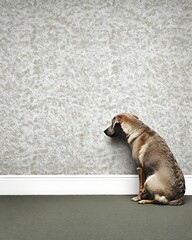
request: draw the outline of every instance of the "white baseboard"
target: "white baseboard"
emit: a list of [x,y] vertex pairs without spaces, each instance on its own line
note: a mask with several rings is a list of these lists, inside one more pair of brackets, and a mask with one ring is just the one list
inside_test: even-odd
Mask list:
[[[138,175],[0,175],[0,195],[122,195],[137,194],[138,188]],[[186,195],[192,195],[192,175],[185,175],[186,185]]]

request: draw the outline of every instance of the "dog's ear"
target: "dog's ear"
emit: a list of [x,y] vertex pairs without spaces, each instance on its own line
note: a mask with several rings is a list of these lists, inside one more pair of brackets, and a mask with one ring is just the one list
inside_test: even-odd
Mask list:
[[114,125],[121,122],[121,116],[115,116],[112,120],[112,128],[113,128],[116,126]]

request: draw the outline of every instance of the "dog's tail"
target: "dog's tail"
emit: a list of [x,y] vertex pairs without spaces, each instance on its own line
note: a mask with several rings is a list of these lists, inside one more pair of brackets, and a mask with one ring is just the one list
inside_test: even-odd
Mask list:
[[178,206],[184,204],[184,198],[182,197],[177,199],[176,199],[168,202],[168,205],[173,206]]

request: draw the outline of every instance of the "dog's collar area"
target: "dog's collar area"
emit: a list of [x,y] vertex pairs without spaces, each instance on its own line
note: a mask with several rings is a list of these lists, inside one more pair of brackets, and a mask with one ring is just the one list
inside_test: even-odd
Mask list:
[[146,131],[142,131],[141,133],[136,133],[138,134],[134,133],[128,136],[128,141],[129,145],[131,145],[132,146],[134,141]]

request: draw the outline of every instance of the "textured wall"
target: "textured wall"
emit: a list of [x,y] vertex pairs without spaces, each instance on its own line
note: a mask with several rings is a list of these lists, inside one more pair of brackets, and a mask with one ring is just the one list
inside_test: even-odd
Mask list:
[[191,55],[192,47],[192,7],[191,0],[144,0],[114,1],[110,0],[86,1],[50,1],[0,0],[0,122],[0,174],[121,174],[134,173],[135,169],[130,156],[130,150],[122,139],[111,140],[104,135],[103,130],[110,124],[112,116],[120,112],[131,112],[137,114],[146,123],[157,130],[167,141],[173,151],[185,174],[192,174],[192,146],[191,123],[192,115],[191,108],[192,72]]

